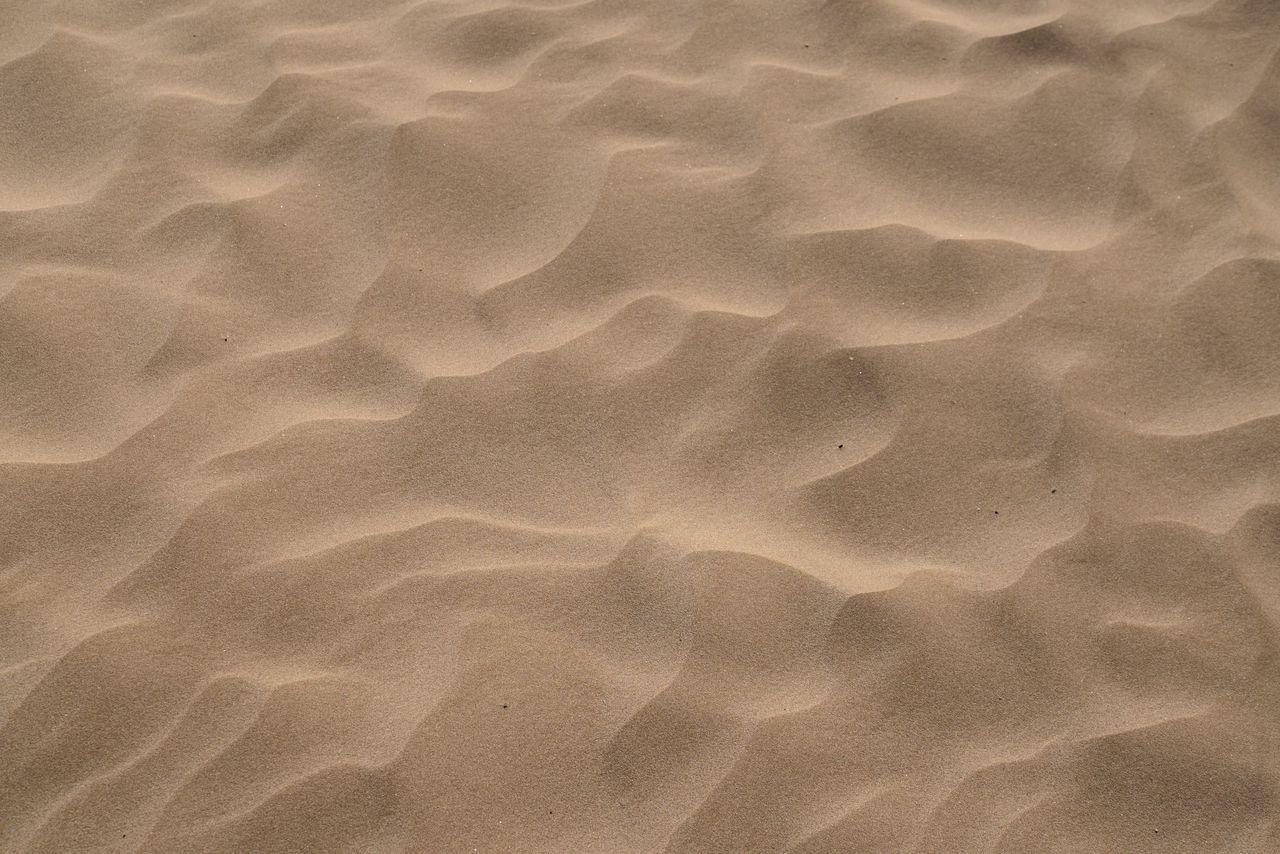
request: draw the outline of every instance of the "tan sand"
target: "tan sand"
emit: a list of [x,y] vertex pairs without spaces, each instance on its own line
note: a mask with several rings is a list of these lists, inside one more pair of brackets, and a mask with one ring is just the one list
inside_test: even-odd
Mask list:
[[71,852],[915,852],[919,853],[1280,852],[1280,4],[1272,0],[157,0],[7,0],[0,21],[0,852]]

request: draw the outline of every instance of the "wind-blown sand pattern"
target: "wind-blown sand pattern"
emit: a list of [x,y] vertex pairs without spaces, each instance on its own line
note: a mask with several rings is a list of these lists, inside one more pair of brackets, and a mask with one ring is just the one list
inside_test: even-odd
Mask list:
[[582,0],[59,0],[9,0],[0,28],[0,852],[77,852],[1197,852],[1280,852],[1280,5],[1272,0]]

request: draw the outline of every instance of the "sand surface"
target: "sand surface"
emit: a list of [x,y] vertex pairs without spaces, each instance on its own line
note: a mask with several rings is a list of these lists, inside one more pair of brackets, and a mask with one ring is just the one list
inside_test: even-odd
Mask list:
[[0,20],[0,852],[502,852],[1078,853],[1280,852],[1280,3],[1267,0],[6,0]]

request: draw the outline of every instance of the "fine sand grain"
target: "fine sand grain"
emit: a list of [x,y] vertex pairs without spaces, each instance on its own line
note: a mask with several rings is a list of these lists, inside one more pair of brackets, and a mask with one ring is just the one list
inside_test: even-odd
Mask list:
[[906,854],[1275,854],[1280,844],[1280,2],[1265,0],[6,0],[0,7],[0,852],[258,852]]

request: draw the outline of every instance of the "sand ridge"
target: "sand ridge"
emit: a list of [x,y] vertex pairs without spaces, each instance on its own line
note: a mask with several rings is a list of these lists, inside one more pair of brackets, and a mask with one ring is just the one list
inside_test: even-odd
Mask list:
[[1280,581],[1280,6],[1267,0],[682,0],[654,5],[628,0],[15,0],[0,27],[0,852],[1270,852],[1280,850]]

